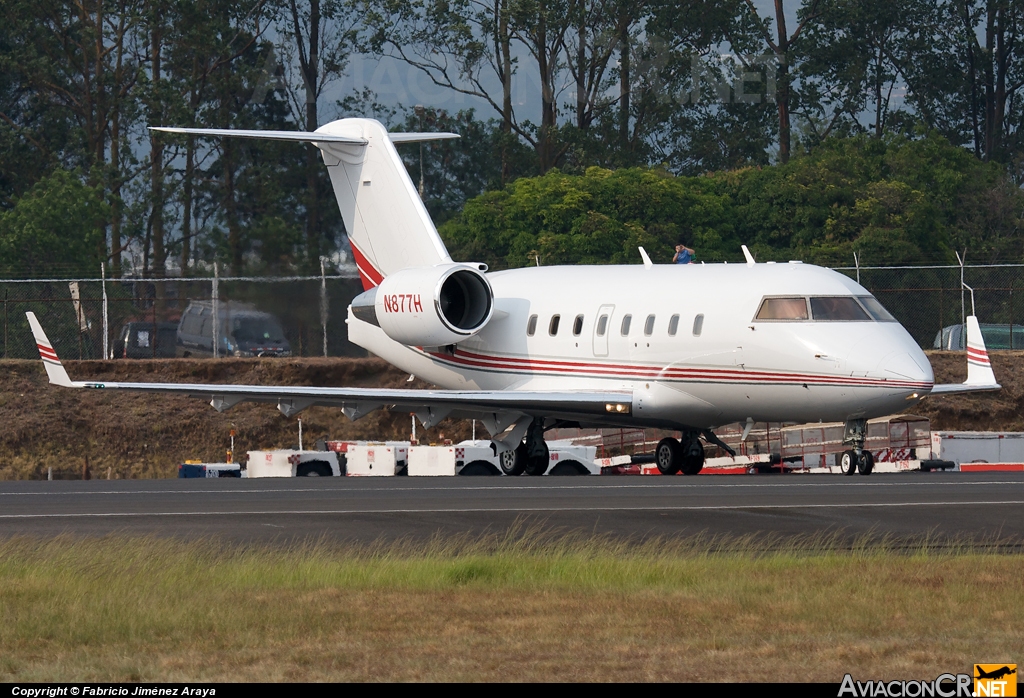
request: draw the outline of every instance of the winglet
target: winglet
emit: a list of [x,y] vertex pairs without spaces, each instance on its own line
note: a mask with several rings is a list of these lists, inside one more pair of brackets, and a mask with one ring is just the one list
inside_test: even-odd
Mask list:
[[973,315],[967,317],[967,352],[968,372],[967,379],[964,385],[971,386],[992,386],[997,384],[977,318]]
[[967,317],[967,361],[968,367],[967,380],[961,384],[936,384],[929,393],[935,395],[997,390],[1001,389],[1001,385],[997,384],[977,318],[973,315]]
[[653,267],[653,263],[651,259],[648,254],[642,246],[639,246],[638,248],[644,265],[646,269],[650,269]]
[[44,364],[50,383],[65,387],[80,387],[71,381],[66,371],[36,317],[33,312],[27,312],[26,314],[41,358]]
[[746,245],[741,245],[742,251],[744,255],[746,262],[747,266],[752,266],[756,263],[754,257],[750,252]]

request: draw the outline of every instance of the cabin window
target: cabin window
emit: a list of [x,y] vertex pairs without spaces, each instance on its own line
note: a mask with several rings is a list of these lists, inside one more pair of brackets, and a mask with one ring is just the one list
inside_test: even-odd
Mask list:
[[647,317],[644,328],[644,332],[645,336],[652,336],[655,322],[655,315],[652,314]]
[[623,317],[620,332],[622,336],[628,336],[630,328],[632,315],[628,314]]
[[817,321],[870,321],[871,319],[854,297],[817,297],[810,299],[811,310],[813,319]]
[[584,315],[577,315],[574,322],[573,329],[573,335],[578,336],[581,334],[583,326],[584,319]]
[[677,334],[680,316],[676,314],[672,315],[669,322],[668,331],[669,336],[674,336]]
[[538,318],[539,317],[535,314],[529,317],[527,328],[527,336],[534,336],[536,329]]
[[602,315],[599,319],[597,324],[597,328],[596,332],[597,336],[604,336],[606,332],[607,328],[608,321],[609,315]]
[[880,302],[872,296],[857,297],[874,320],[881,322],[896,322],[896,319],[882,306]]
[[701,335],[704,318],[704,314],[699,314],[695,316],[693,327],[693,336],[698,337]]
[[799,297],[791,298],[765,298],[762,303],[755,317],[756,320],[774,320],[791,321],[808,320],[808,313],[806,299]]
[[560,315],[557,314],[552,316],[549,325],[549,335],[556,336],[558,332],[560,319]]

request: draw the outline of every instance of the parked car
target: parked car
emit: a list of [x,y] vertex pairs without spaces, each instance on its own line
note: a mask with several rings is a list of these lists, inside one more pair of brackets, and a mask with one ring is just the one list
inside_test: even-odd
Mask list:
[[[278,321],[268,313],[260,311],[250,304],[234,302],[219,302],[217,306],[218,335],[218,356],[252,357],[257,356],[291,356],[290,346]],[[191,301],[182,315],[177,331],[176,355],[183,357],[204,357],[213,356],[214,338],[214,305],[212,301]]]
[[173,322],[149,322],[139,321],[126,323],[122,328],[118,337],[113,343],[110,350],[110,359],[129,358],[134,359],[157,358],[172,358],[176,356],[176,337],[178,324]]
[[[988,350],[1024,349],[1024,325],[996,324],[980,324],[982,335]],[[933,348],[951,350],[966,350],[966,330],[964,325],[958,324],[945,327],[937,334],[933,344]]]

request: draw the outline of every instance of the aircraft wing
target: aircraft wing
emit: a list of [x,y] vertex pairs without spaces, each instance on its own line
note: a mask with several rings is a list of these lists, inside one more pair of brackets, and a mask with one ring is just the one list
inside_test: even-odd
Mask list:
[[1002,385],[997,384],[977,318],[973,315],[967,317],[967,353],[968,373],[967,380],[961,384],[936,384],[929,393],[934,395],[1000,390]]
[[227,384],[153,383],[104,381],[71,381],[34,313],[28,311],[27,316],[50,383],[63,387],[144,392],[170,393],[205,399],[220,412],[242,402],[273,402],[284,415],[291,416],[310,406],[333,406],[341,408],[350,419],[355,419],[383,406],[416,414],[424,425],[429,428],[453,412],[478,415],[495,435],[489,424],[500,430],[523,416],[545,416],[574,421],[629,415],[633,396],[629,391],[482,391],[379,389],[338,387],[270,386]]

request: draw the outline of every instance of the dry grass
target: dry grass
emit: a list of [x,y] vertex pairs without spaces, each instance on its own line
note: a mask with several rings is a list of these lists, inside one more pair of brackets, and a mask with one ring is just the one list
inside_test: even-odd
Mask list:
[[519,535],[504,538],[351,548],[314,544],[300,550],[226,548],[214,543],[143,539],[9,541],[0,546],[0,681],[101,680],[352,680],[838,681],[846,671],[860,677],[931,678],[944,671],[966,671],[974,661],[1014,661],[1024,657],[1024,640],[1018,626],[1024,579],[1024,557],[976,550],[893,550],[878,544],[852,550],[822,549],[822,540],[772,547],[746,541],[659,541],[636,546],[598,538]]

